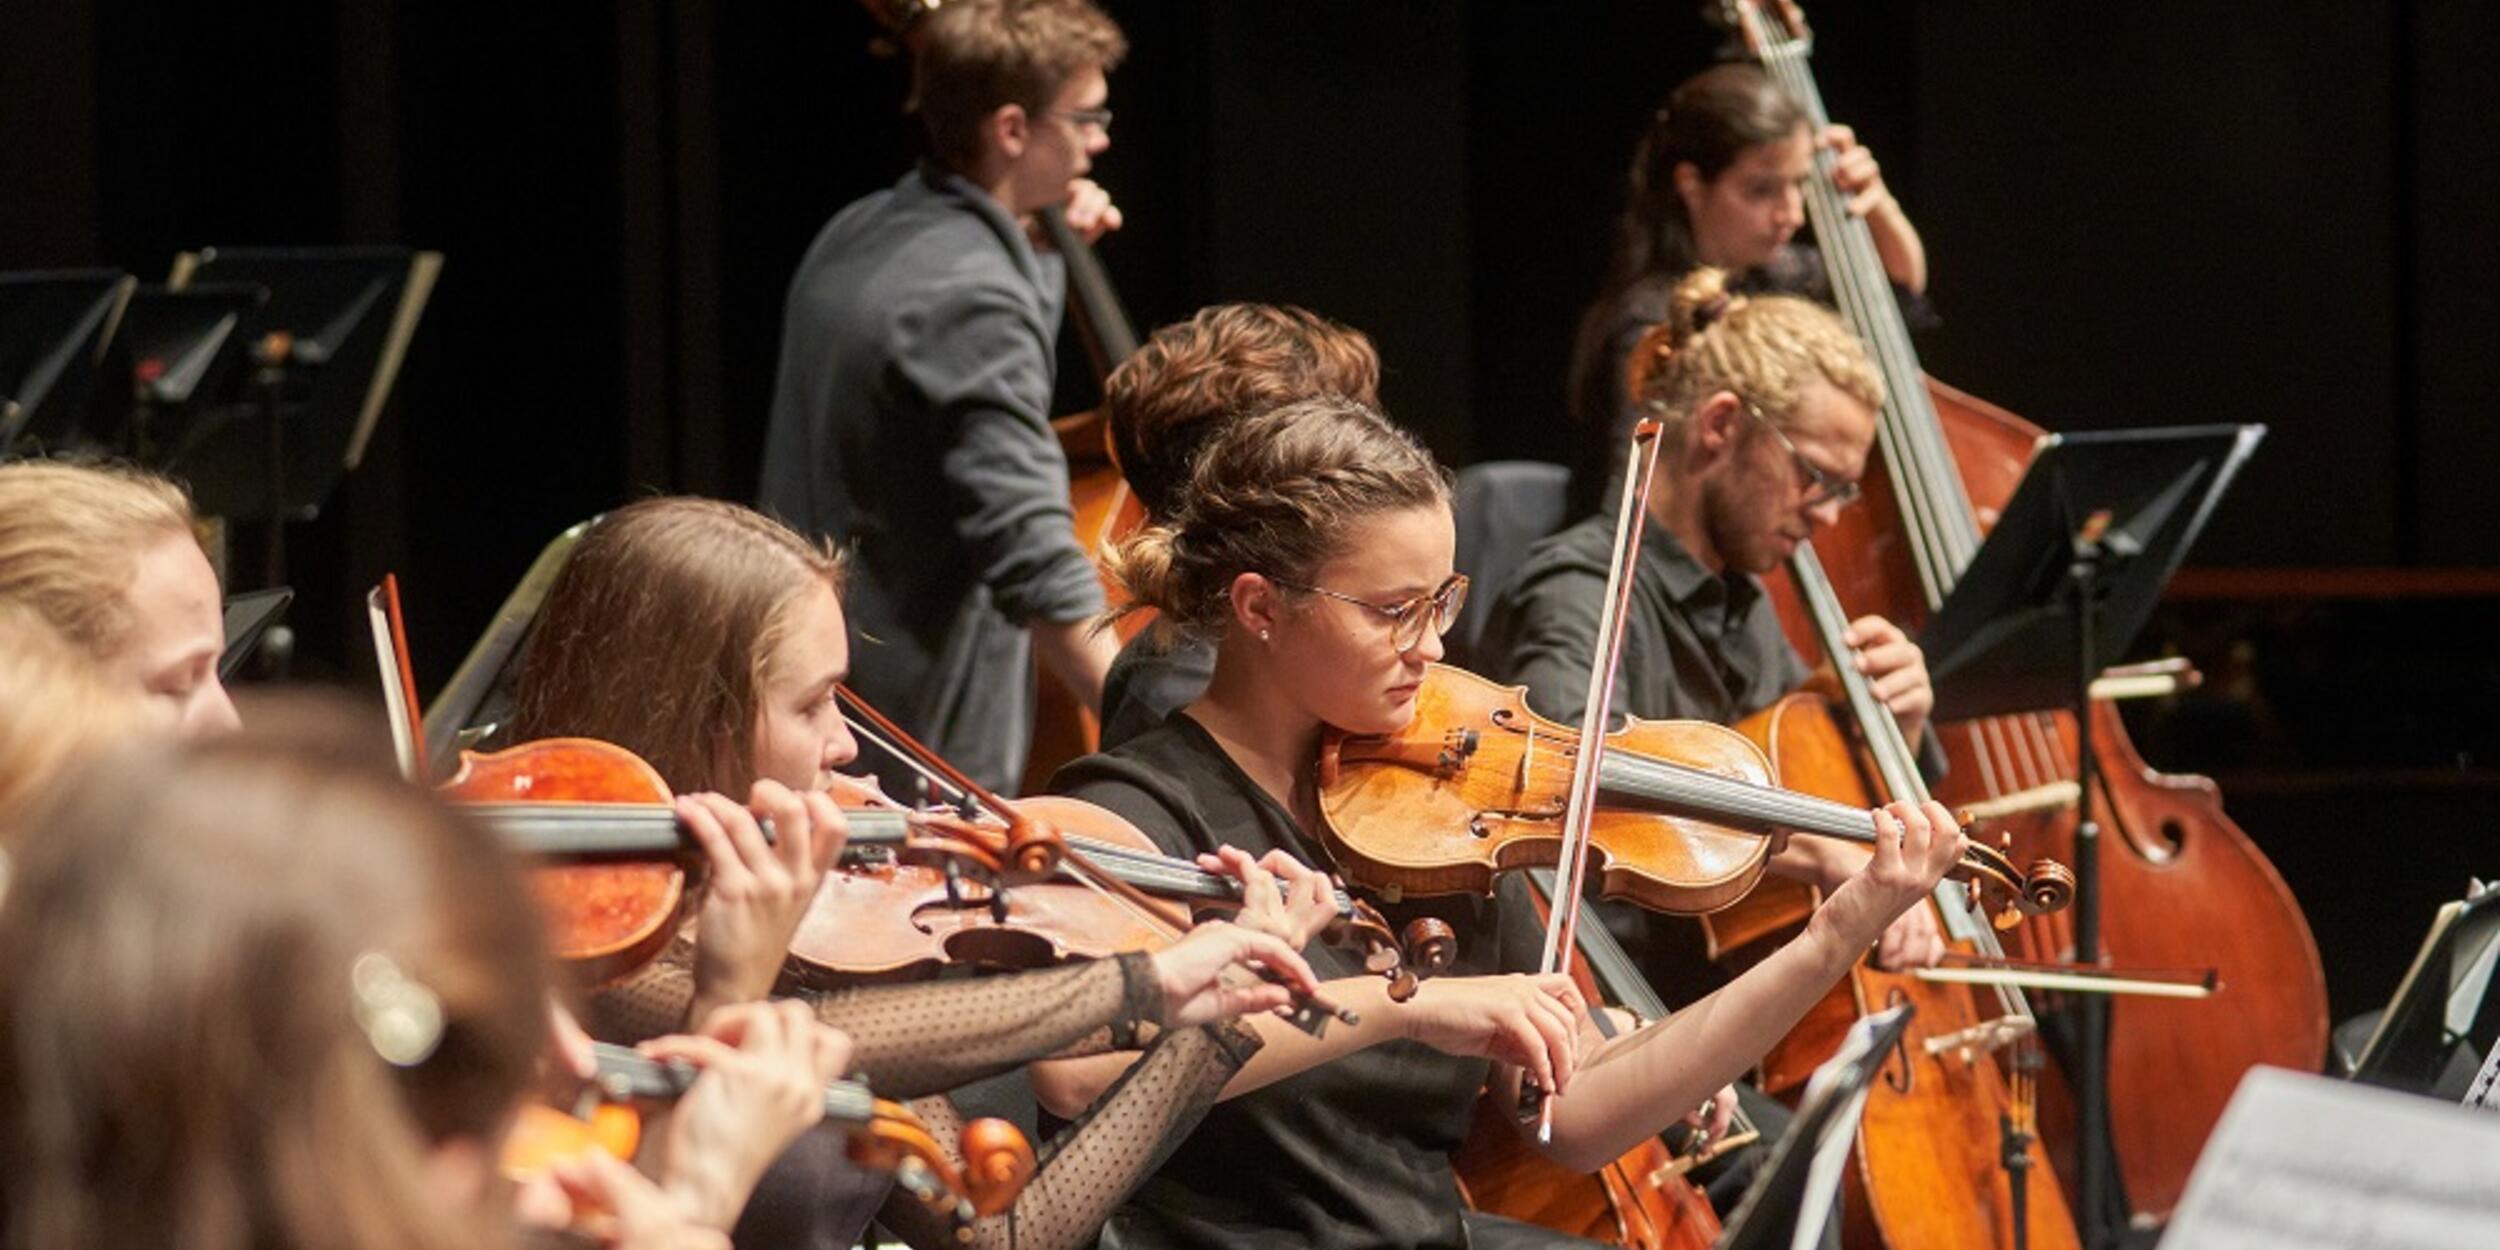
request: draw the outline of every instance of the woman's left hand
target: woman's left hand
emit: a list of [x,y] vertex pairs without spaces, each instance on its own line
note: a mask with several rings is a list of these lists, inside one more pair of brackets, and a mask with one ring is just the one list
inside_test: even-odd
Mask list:
[[1858,143],[1851,127],[1836,124],[1826,127],[1822,137],[1822,145],[1834,153],[1833,183],[1847,198],[1847,210],[1852,214],[1863,218],[1892,201],[1893,197],[1883,180],[1880,167],[1870,150]]
[[1231,919],[1235,924],[1272,935],[1299,952],[1339,918],[1333,884],[1327,875],[1311,868],[1280,848],[1254,860],[1242,849],[1226,845],[1213,854],[1200,854],[1196,862],[1207,871],[1233,877],[1242,883],[1244,906]]

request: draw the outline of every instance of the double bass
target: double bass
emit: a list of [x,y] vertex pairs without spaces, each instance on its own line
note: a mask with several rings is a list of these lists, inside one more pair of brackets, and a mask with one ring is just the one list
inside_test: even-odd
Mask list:
[[[2064,711],[2002,716],[1937,726],[1950,766],[1936,797],[2000,821],[2022,853],[2073,861],[2084,804],[2100,826],[2101,951],[2111,960],[2142,966],[2218,965],[2230,1027],[2218,1027],[2217,1004],[2132,998],[2110,1004],[2107,1055],[2108,1125],[2124,1194],[2077,1207],[2089,1228],[2133,1212],[2158,1219],[2176,1206],[2191,1167],[2241,1074],[2258,1063],[2315,1071],[2325,1059],[2328,1023],[2322,966],[2306,920],[2281,875],[2225,812],[2209,779],[2157,773],[2136,753],[2114,704],[2098,700],[2084,725]],[[1831,567],[1832,584],[1853,613],[1879,613],[1914,631],[1944,600],[2025,469],[2043,432],[2017,416],[1924,376],[1865,223],[1849,214],[1831,181],[1830,154],[1819,153],[1806,204],[1841,313],[1869,348],[1886,389],[1864,505],[1844,514],[1825,547],[1851,554]],[[1722,14],[1818,129],[1829,122],[1807,62],[1811,35],[1791,0],[1721,0]],[[2048,1082],[2042,1116],[2062,1177],[2077,1184],[2085,1163],[2068,1152],[2082,1108]],[[2072,920],[2054,916],[2025,923],[2006,943],[2020,958],[2062,962],[2075,949]],[[1811,657],[1815,638],[1791,585],[1772,579],[1789,638]],[[2077,790],[2079,734],[2089,733],[2101,767],[2091,795]]]

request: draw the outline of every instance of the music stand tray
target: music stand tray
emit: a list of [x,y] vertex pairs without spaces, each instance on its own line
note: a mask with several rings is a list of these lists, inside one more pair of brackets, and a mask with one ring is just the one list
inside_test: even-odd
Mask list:
[[93,437],[89,427],[98,392],[102,361],[137,282],[129,274],[111,269],[0,273],[0,459],[23,443],[27,449],[56,450],[76,446]]
[[2115,659],[2143,628],[2158,597],[2229,484],[2266,432],[2262,425],[2207,425],[2045,435],[2020,486],[1942,607],[1930,618],[1919,639],[1936,692],[1935,720],[1942,722],[2071,705],[2078,640],[2069,588],[2077,534],[2096,529],[2101,538],[2092,654]]
[[[267,301],[242,317],[234,336],[246,344],[259,344],[274,331],[289,335],[287,352],[246,372],[244,383],[212,397],[228,409],[220,418],[199,426],[163,467],[188,479],[203,512],[241,519],[267,519],[274,507],[288,521],[314,517],[343,474],[360,464],[440,268],[441,254],[394,247],[330,248],[210,249],[178,255],[167,285],[178,291],[209,283],[245,283],[267,288]],[[268,410],[275,406],[280,438],[272,444]],[[273,446],[278,447],[275,490],[271,483]]]

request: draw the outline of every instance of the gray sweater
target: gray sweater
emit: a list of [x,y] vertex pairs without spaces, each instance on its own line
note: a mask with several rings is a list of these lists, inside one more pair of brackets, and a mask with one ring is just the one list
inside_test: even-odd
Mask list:
[[[1077,621],[1103,609],[1100,586],[1074,535],[1065,459],[1047,422],[1066,276],[1057,254],[1037,254],[1003,206],[960,176],[926,164],[894,185],[845,207],[812,243],[789,287],[775,395],[761,472],[760,506],[805,533],[830,537],[854,553],[843,605],[853,634],[852,687],[980,782],[1007,792],[1021,775],[1030,739],[1032,662],[1028,623]],[[901,772],[870,758],[895,794],[912,794]]]

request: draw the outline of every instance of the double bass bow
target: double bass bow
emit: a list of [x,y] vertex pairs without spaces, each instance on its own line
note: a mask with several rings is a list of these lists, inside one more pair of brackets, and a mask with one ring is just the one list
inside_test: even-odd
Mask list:
[[[2242,1073],[2257,1063],[2314,1071],[2327,1053],[2326,995],[2317,947],[2295,898],[2264,854],[2223,810],[2210,780],[2157,773],[2137,755],[2114,704],[2102,699],[2082,726],[2066,711],[2003,716],[1936,726],[1951,765],[1938,797],[2000,818],[2026,853],[2074,858],[2084,815],[2100,828],[2101,951],[2134,966],[2215,966],[2232,993],[2232,1029],[2214,1029],[2212,1012],[2195,1004],[2141,998],[2111,1005],[2108,1032],[2106,1117],[2123,1195],[2068,1150],[2076,1117],[2103,1114],[2099,1106],[2076,1108],[2054,1083],[2045,1089],[2043,1120],[2066,1181],[2097,1192],[2076,1201],[2088,1229],[2135,1213],[2158,1218],[2175,1206],[2194,1161]],[[2032,456],[2040,428],[1924,376],[1864,221],[1851,216],[1830,180],[1830,155],[1819,152],[1805,203],[1842,315],[1866,343],[1886,385],[1865,503],[1834,527],[1832,578],[1843,602],[1914,628],[1942,603]],[[1721,0],[1720,11],[1752,53],[1820,127],[1828,121],[1808,63],[1811,35],[1792,0]],[[2064,963],[2077,945],[2071,924],[2054,918],[2023,926],[2007,943],[2020,956]],[[1772,582],[1790,638],[1811,655],[1813,635],[1791,588]],[[2104,764],[2088,796],[2076,784],[2082,732]]]

